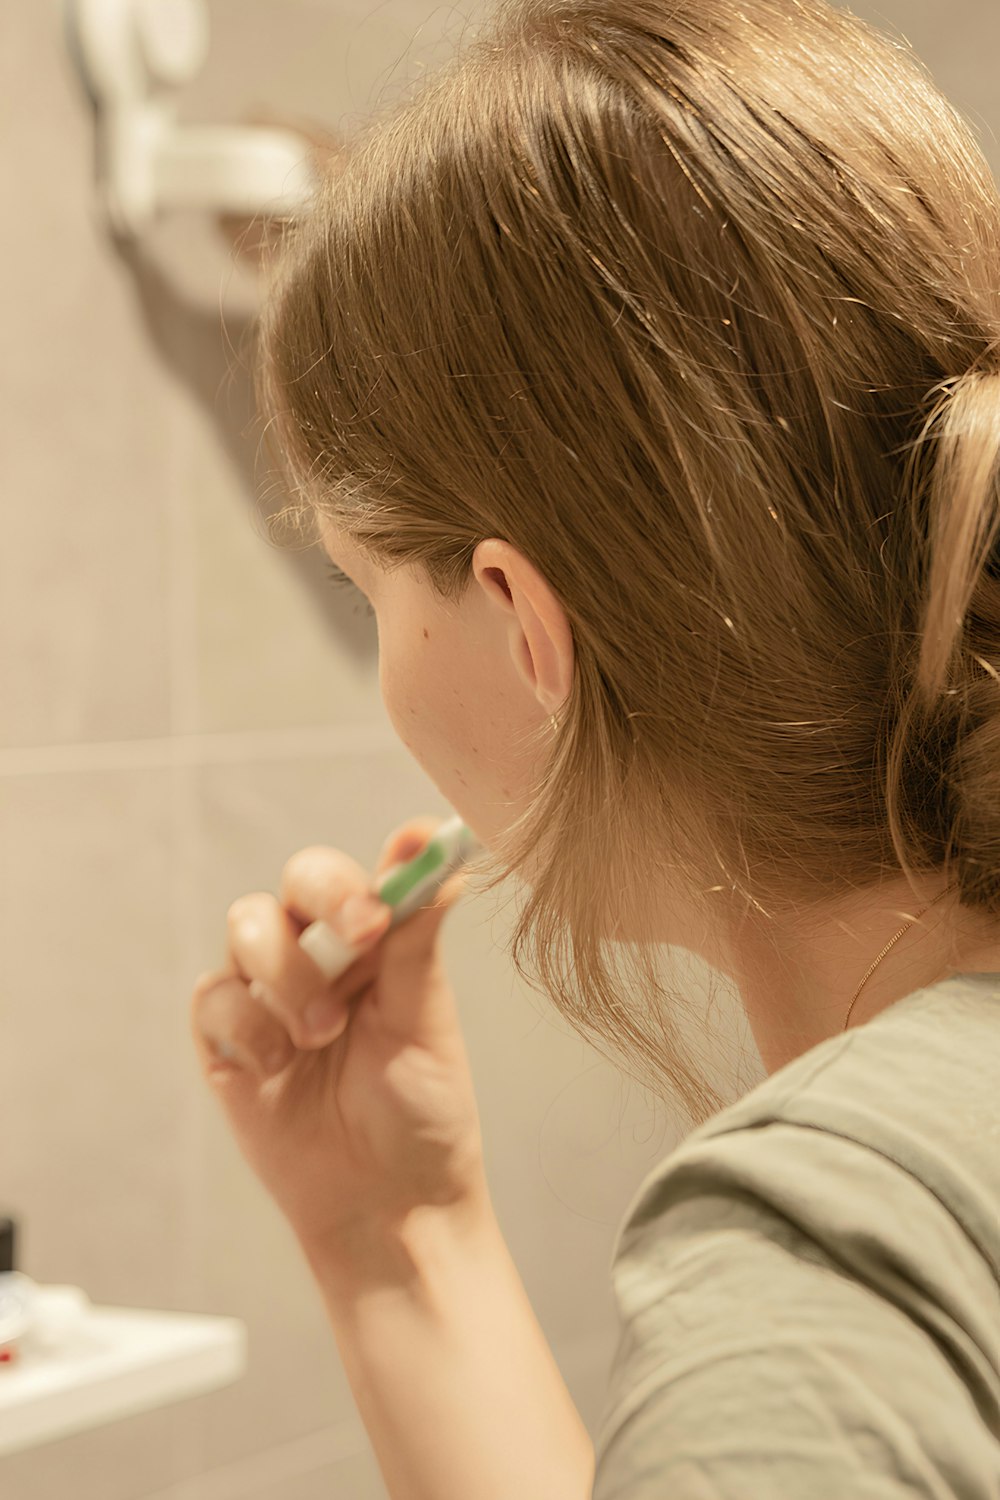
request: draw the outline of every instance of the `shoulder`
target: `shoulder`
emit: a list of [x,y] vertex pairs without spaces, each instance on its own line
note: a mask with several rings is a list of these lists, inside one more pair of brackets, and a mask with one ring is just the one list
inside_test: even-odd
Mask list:
[[[623,1241],[612,1273],[621,1328],[597,1443],[596,1500],[711,1500],[740,1495],[759,1500],[842,1500],[843,1495],[917,1498],[962,1495],[964,1500],[993,1500],[1000,1491],[1000,1382],[977,1338],[990,1336],[984,1320],[997,1292],[982,1281],[983,1311],[965,1328],[939,1299],[933,1284],[956,1274],[949,1258],[958,1232],[946,1214],[938,1224],[919,1184],[889,1183],[890,1164],[852,1142],[824,1142],[788,1125],[769,1130],[766,1153],[781,1187],[758,1191],[762,1163],[749,1170],[745,1139],[735,1135],[704,1143],[700,1154],[663,1180],[659,1212]],[[945,1255],[927,1282],[916,1260],[906,1261],[904,1228],[941,1240],[923,1256],[926,1268]],[[851,1177],[864,1194],[878,1183],[885,1195],[878,1213],[860,1213]],[[801,1174],[786,1174],[782,1165],[796,1156]],[[794,1201],[803,1189],[811,1210]]]
[[1000,1125],[1000,1098],[996,1086],[996,1060],[1000,1053],[1000,976],[957,976],[899,1002],[863,1027],[827,1040],[771,1076],[694,1130],[641,1181],[629,1204],[614,1244],[613,1261],[633,1234],[670,1199],[706,1191],[748,1192],[781,1212],[797,1215],[803,1229],[821,1235],[831,1233],[831,1200],[841,1209],[854,1204],[862,1219],[879,1208],[879,1193],[904,1190],[908,1178],[938,1200],[1000,1280],[1000,1155],[994,1147]]
[[[596,1500],[704,1500],[750,1494],[757,1500],[840,1500],[840,1496],[961,1496],[974,1500],[1000,1495],[1000,1301],[996,1273],[996,1238],[982,1232],[988,1218],[1000,1223],[991,1165],[974,1176],[954,1107],[952,1064],[960,1061],[962,1037],[952,1036],[956,1056],[938,1071],[949,1126],[935,1121],[936,1073],[915,1090],[926,1012],[920,1004],[898,1010],[891,1027],[830,1039],[692,1133],[639,1185],[615,1240],[611,1270],[621,1329],[598,1441]],[[969,1118],[978,1118],[974,1067],[964,1072]],[[869,1088],[879,1063],[886,1069],[880,1091]],[[997,1113],[993,1089],[980,1102]]]

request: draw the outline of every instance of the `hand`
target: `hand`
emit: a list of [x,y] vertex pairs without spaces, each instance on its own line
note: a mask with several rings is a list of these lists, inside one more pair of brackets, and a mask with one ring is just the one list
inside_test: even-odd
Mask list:
[[[359,864],[337,849],[312,845],[293,855],[284,868],[279,897],[259,892],[239,898],[228,910],[226,965],[197,979],[192,998],[192,1028],[205,1078],[220,1100],[243,1154],[285,1214],[304,1246],[329,1256],[403,1221],[416,1207],[453,1205],[485,1195],[482,1142],[474,1088],[454,998],[440,953],[440,925],[465,886],[461,870],[443,885],[434,902],[386,934],[392,910],[381,904],[361,957],[331,983],[298,944],[298,936],[313,920],[322,919],[359,947],[359,939],[344,929],[344,905],[350,896],[373,893],[373,880]],[[388,838],[376,866],[376,877],[424,849],[442,820],[428,817],[411,820]],[[318,1001],[332,1010],[323,1030],[310,1035],[305,1018]]]

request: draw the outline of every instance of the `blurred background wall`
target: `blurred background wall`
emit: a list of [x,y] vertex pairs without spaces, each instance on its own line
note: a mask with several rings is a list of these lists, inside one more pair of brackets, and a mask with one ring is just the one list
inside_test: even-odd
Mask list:
[[[115,253],[94,209],[90,112],[65,55],[61,6],[52,0],[5,0],[0,13],[0,179],[5,209],[0,382],[0,1209],[21,1221],[21,1267],[41,1281],[79,1283],[96,1303],[235,1314],[249,1325],[249,1373],[234,1386],[0,1460],[0,1495],[12,1500],[381,1500],[385,1493],[319,1301],[290,1230],[240,1157],[195,1067],[187,1010],[194,977],[222,962],[226,907],[245,891],[275,889],[285,860],[305,843],[334,843],[371,867],[386,832],[413,814],[451,811],[395,738],[378,697],[375,623],[326,581],[320,555],[269,547],[253,503],[258,484],[245,336],[256,305],[256,275],[205,215],[178,215],[155,226],[132,257]],[[639,1182],[678,1138],[641,1095],[514,977],[501,946],[507,922],[493,898],[465,901],[447,920],[446,945],[479,1090],[494,1204],[531,1298],[582,1415],[595,1431],[617,1330],[607,1273],[614,1233]],[[205,73],[182,95],[182,119],[238,123],[261,109],[294,123],[308,118],[346,136],[417,74],[442,62],[486,11],[469,0],[461,10],[416,0],[210,0],[213,48]],[[853,9],[911,40],[947,94],[976,123],[997,172],[999,13],[994,0],[885,0]],[[764,1076],[735,1001],[719,1019],[718,1081],[734,1097]],[[726,1038],[748,1050],[736,1072]]]

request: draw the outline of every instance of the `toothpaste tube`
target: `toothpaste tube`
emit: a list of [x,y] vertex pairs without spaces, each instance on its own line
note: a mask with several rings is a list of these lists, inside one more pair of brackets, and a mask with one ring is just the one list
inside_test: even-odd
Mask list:
[[[418,910],[431,903],[438,890],[453,873],[482,849],[482,845],[460,817],[455,817],[441,825],[424,849],[412,859],[385,872],[374,888],[377,898],[393,909],[389,929],[394,928]],[[299,944],[330,981],[350,967],[364,950],[355,948],[346,942],[323,921],[316,921],[304,930],[299,939]]]

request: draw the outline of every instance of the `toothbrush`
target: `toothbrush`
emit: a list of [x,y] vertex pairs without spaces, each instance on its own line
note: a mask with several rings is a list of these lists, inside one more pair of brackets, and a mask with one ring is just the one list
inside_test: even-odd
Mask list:
[[[374,888],[379,899],[393,909],[388,931],[397,926],[431,901],[442,884],[463,864],[473,857],[483,846],[459,815],[440,826],[427,845],[417,856],[386,871]],[[298,940],[300,945],[330,981],[339,976],[365,951],[348,944],[324,921],[315,921],[303,931]]]

